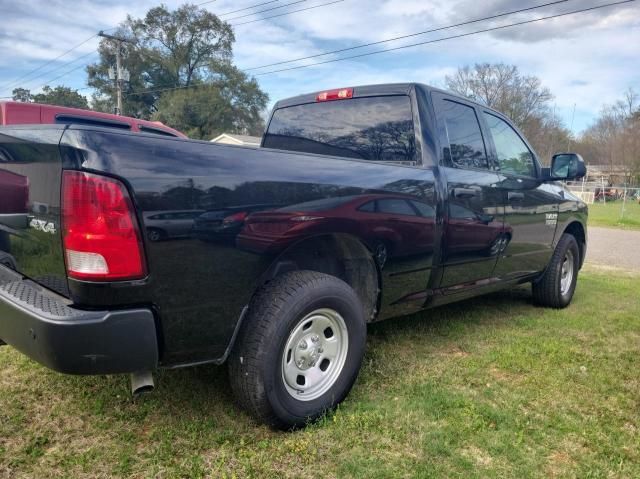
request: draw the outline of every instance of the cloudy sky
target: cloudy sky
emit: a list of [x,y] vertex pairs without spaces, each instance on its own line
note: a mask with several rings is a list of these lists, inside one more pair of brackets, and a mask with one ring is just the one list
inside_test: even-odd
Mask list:
[[[459,66],[476,62],[502,62],[517,65],[523,73],[537,75],[555,96],[556,111],[569,127],[575,103],[574,131],[579,132],[589,124],[604,104],[614,102],[630,86],[640,93],[640,5],[639,1],[515,27],[338,62],[256,76],[272,101],[299,93],[342,86],[399,81],[414,81],[443,86],[444,78]],[[419,32],[522,8],[548,3],[553,0],[345,0],[302,11],[294,11],[324,4],[332,0],[276,0],[261,6],[230,14],[225,13],[262,3],[267,0],[218,0],[201,5],[234,25],[237,40],[233,50],[237,67],[246,69]],[[13,87],[22,86],[36,92],[45,84],[86,88],[85,64],[95,61],[98,39],[94,38],[57,60],[51,61],[100,30],[114,27],[129,14],[138,18],[159,2],[148,0],[21,0],[0,0],[0,97],[9,96]],[[256,74],[440,38],[609,3],[617,0],[568,0],[558,4],[502,18],[449,29],[339,54],[249,71]],[[183,3],[177,0],[165,0],[171,8]]]

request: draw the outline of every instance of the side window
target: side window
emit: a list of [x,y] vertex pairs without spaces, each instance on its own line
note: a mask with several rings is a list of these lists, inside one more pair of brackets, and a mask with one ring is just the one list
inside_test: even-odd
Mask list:
[[378,212],[382,213],[391,214],[405,215],[416,216],[416,212],[412,208],[407,201],[400,199],[383,199],[383,200],[377,200]]
[[434,218],[435,216],[435,209],[431,206],[421,202],[411,200],[410,202],[418,211],[422,217],[429,218]]
[[497,154],[500,171],[505,173],[532,177],[536,177],[536,170],[533,155],[522,139],[509,124],[500,118],[485,111],[484,116],[493,138]]
[[460,219],[474,219],[477,215],[472,211],[465,207],[455,203],[449,203],[449,213],[451,218]]
[[444,100],[439,103],[439,110],[438,114],[446,128],[446,132],[449,145],[449,149],[452,166],[463,168],[488,169],[488,163],[485,146],[477,116],[473,108],[450,100]]
[[375,210],[375,203],[374,201],[370,201],[370,202],[364,204],[358,208],[358,211],[368,212],[373,213]]

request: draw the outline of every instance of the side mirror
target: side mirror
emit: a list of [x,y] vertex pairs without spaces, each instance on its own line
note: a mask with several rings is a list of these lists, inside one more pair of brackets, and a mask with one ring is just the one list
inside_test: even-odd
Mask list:
[[586,176],[586,167],[583,159],[579,154],[573,153],[561,153],[553,156],[550,169],[549,170],[549,181],[562,180],[574,180]]

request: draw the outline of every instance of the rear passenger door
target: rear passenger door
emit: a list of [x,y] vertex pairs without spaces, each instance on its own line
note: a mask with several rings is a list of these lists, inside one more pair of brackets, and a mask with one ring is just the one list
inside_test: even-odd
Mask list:
[[505,210],[504,225],[505,235],[508,241],[499,259],[495,273],[499,277],[504,279],[529,275],[544,270],[550,258],[557,220],[559,197],[553,190],[551,186],[538,181],[540,167],[533,151],[523,138],[506,119],[494,112],[483,109],[482,116],[500,177],[500,187],[504,196]]
[[444,269],[440,287],[463,286],[473,287],[479,281],[492,277],[503,236],[503,198],[498,186],[499,176],[492,168],[484,133],[478,116],[479,112],[473,104],[439,93],[433,93],[434,104],[441,147],[440,160],[447,184],[447,213],[445,217],[444,237],[442,251]]

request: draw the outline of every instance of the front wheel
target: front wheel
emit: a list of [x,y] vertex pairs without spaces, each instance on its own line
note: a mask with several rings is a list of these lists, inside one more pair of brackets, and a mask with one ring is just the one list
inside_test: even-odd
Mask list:
[[569,305],[575,291],[580,261],[580,254],[578,245],[574,236],[565,233],[562,236],[542,277],[532,283],[532,289],[534,301],[540,305],[555,308],[563,308]]
[[362,305],[357,295],[350,286],[336,277],[311,271],[298,271],[285,274],[268,283],[253,298],[230,358],[229,369],[231,386],[241,405],[260,421],[281,429],[287,429],[302,426],[332,409],[346,397],[356,379],[363,357],[366,338],[366,327]]

